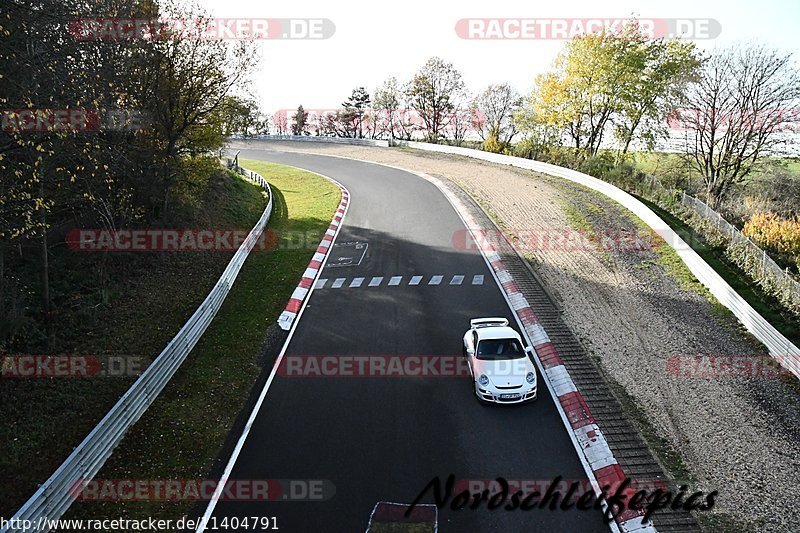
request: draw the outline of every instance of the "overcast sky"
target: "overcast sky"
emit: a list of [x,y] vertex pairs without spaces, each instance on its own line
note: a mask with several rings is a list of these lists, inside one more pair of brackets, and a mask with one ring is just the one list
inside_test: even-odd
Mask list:
[[364,85],[371,91],[387,77],[393,75],[403,82],[429,57],[436,55],[454,63],[461,71],[470,90],[475,91],[491,83],[508,82],[525,94],[530,90],[535,75],[546,70],[563,44],[560,40],[471,40],[460,38],[456,31],[456,21],[466,18],[554,19],[625,18],[634,13],[642,18],[665,19],[715,19],[722,29],[717,39],[695,39],[698,45],[709,50],[739,40],[756,40],[800,55],[800,0],[727,1],[677,0],[629,0],[552,2],[497,0],[404,0],[400,2],[349,0],[298,0],[278,3],[261,0],[196,0],[216,17],[329,19],[336,25],[332,37],[322,40],[267,40],[258,42],[263,60],[252,84],[265,111],[297,107],[299,103],[308,109],[337,108],[355,86]]

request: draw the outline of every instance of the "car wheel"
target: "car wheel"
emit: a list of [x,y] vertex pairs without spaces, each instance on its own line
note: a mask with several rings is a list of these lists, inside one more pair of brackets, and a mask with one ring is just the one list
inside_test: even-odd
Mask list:
[[480,405],[485,406],[491,405],[489,404],[491,403],[486,401],[477,393],[476,388],[474,380],[471,380],[470,384],[471,386],[471,392],[472,394]]

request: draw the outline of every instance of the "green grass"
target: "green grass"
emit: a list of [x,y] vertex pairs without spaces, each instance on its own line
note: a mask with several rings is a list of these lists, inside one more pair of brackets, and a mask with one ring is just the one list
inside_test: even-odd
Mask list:
[[594,224],[590,221],[579,207],[574,203],[563,200],[559,200],[559,203],[565,215],[567,223],[574,229],[585,231],[590,236],[594,235]]
[[[339,188],[321,177],[289,167],[254,161],[240,161],[243,165],[260,173],[272,184],[275,204],[269,227],[285,242],[296,232],[316,238],[310,249],[286,246],[270,251],[254,250],[248,258],[219,313],[200,341],[158,399],[128,434],[98,475],[97,479],[171,479],[202,478],[206,476],[238,414],[242,409],[262,368],[259,363],[262,344],[286,303],[331,219],[340,199]],[[69,516],[84,518],[115,517],[119,516],[177,518],[186,512],[191,503],[137,502],[87,502],[74,504]],[[266,204],[259,187],[238,179],[219,216],[225,224],[239,223],[251,227]],[[155,289],[166,295],[164,306],[171,300],[180,300],[188,293],[201,292],[190,279],[180,279],[180,272],[173,276],[157,280]],[[170,316],[161,326],[171,338],[182,323],[167,313],[155,313],[155,319]],[[139,333],[144,339],[149,335],[140,329]],[[106,411],[95,405],[101,416]],[[62,450],[61,459],[66,458],[67,450]],[[216,280],[220,269],[212,273]]]

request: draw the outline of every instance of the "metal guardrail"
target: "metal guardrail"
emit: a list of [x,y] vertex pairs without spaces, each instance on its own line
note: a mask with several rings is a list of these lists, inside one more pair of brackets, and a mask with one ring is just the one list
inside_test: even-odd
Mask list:
[[658,216],[644,204],[631,195],[615,186],[586,174],[547,163],[516,157],[465,148],[410,141],[395,141],[393,145],[405,146],[428,151],[454,154],[505,165],[515,166],[563,178],[585,186],[603,194],[621,204],[636,215],[663,238],[677,253],[692,273],[711,293],[719,302],[731,311],[750,333],[766,346],[771,356],[800,379],[800,349],[776,329],[744,300],[735,290]]
[[344,144],[370,146],[389,147],[391,141],[376,139],[367,139],[349,138],[325,136],[297,135],[259,135],[255,136],[232,136],[231,139],[242,140],[246,140],[250,139],[257,140],[276,140],[306,142],[318,142],[338,144]]
[[[45,520],[56,520],[62,516],[77,497],[86,484],[100,469],[127,432],[155,400],[199,340],[219,310],[251,250],[255,246],[271,216],[273,204],[273,197],[269,184],[262,176],[242,168],[230,166],[262,186],[269,194],[268,203],[262,215],[245,240],[235,253],[216,284],[199,307],[161,353],[62,464],[9,521],[9,525],[1,533],[25,533],[29,531],[45,532],[50,530]],[[20,526],[27,520],[33,524],[32,528],[25,529]],[[21,527],[10,527],[16,523]]]

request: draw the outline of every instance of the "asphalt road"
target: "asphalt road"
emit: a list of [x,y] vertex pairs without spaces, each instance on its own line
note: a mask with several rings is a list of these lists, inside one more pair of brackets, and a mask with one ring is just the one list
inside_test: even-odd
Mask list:
[[[326,480],[336,493],[320,501],[219,501],[212,515],[219,521],[225,517],[276,516],[280,530],[291,533],[324,531],[363,532],[377,501],[410,503],[435,476],[445,479],[452,473],[458,480],[506,478],[516,480],[586,479],[585,474],[552,399],[540,376],[538,401],[520,406],[486,406],[479,404],[470,391],[469,377],[285,377],[276,375],[233,470],[232,479]],[[351,203],[331,258],[320,276],[327,285],[314,291],[287,350],[286,356],[355,355],[407,356],[412,355],[461,356],[461,337],[474,316],[505,316],[513,323],[511,312],[480,254],[453,246],[453,234],[465,230],[462,222],[445,197],[432,184],[412,174],[377,165],[337,158],[263,150],[242,150],[240,157],[292,165],[334,177],[351,191]],[[440,532],[609,531],[598,511],[559,510],[489,511],[484,503],[478,510],[440,510]],[[440,284],[429,284],[434,276],[442,276]],[[364,278],[360,286],[350,286],[355,278]],[[430,490],[422,501],[434,502]]]

